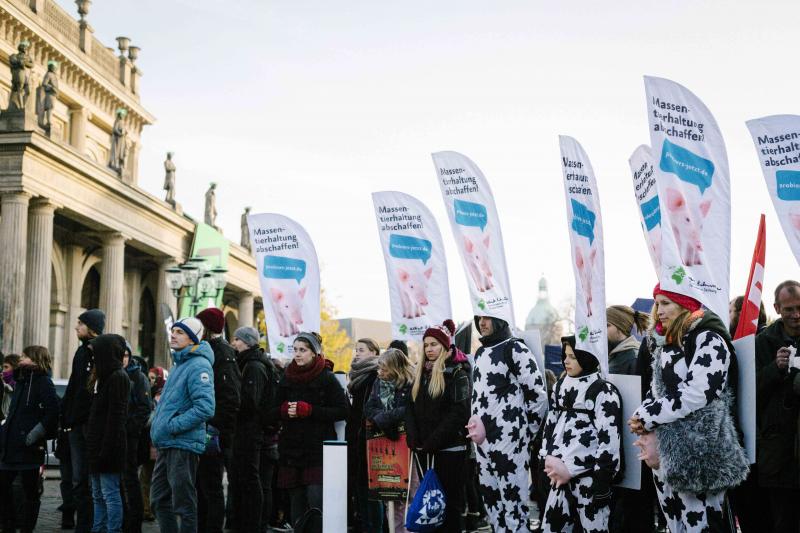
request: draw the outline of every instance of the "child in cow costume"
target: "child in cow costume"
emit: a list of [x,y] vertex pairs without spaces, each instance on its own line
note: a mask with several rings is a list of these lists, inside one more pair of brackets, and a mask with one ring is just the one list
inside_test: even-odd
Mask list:
[[532,354],[521,340],[512,337],[508,324],[499,318],[475,316],[475,324],[481,334],[481,345],[474,357],[472,404],[472,417],[468,425],[469,436],[477,446],[477,456],[482,497],[491,524],[496,533],[509,532],[517,533],[529,531],[528,522],[529,509],[527,504],[529,485],[528,477],[529,447],[544,419],[547,403],[544,381]]
[[575,336],[562,337],[562,360],[567,374],[558,380],[553,390],[540,453],[545,463],[544,471],[551,487],[545,508],[542,527],[543,532],[563,533],[575,530],[588,533],[608,531],[611,496],[611,485],[621,466],[620,444],[621,402],[619,394],[614,386],[600,377],[598,359],[591,353],[575,348]]

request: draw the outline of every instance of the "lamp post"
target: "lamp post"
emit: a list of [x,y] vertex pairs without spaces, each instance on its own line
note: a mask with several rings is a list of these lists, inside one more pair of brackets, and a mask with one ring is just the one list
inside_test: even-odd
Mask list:
[[228,270],[221,267],[211,268],[205,258],[199,257],[193,257],[177,267],[166,268],[167,283],[178,301],[180,310],[180,300],[188,298],[191,316],[195,316],[201,303],[211,298],[217,299],[226,285],[225,275]]

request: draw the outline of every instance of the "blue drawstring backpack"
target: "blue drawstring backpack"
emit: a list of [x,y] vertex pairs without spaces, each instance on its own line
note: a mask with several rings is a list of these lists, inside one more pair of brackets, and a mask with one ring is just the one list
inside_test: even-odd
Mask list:
[[[408,531],[423,533],[431,532],[442,526],[445,520],[446,499],[442,486],[433,468],[433,461],[428,461],[428,468],[410,505],[406,504],[406,522],[405,526]],[[416,454],[412,452],[412,462],[415,458],[420,472],[422,469]],[[413,477],[409,473],[409,480]]]

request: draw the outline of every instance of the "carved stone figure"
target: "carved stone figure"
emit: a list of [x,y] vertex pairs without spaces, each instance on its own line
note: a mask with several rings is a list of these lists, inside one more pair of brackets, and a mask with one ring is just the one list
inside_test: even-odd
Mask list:
[[216,195],[215,191],[217,183],[211,182],[208,190],[205,195],[205,205],[204,222],[212,227],[216,227],[216,219],[217,215],[216,202]]
[[251,249],[251,243],[249,233],[249,229],[247,219],[251,209],[251,207],[246,207],[241,217],[241,246],[249,250]]
[[164,163],[165,173],[165,179],[163,188],[167,191],[165,201],[173,205],[174,206],[176,201],[175,199],[176,177],[176,166],[172,160],[173,152],[167,152],[167,158]]
[[11,90],[8,108],[9,111],[20,111],[24,110],[30,95],[30,76],[33,65],[33,59],[27,53],[29,46],[29,41],[21,41],[18,46],[18,53],[9,56],[9,62],[11,70]]
[[125,168],[128,148],[127,143],[127,130],[123,122],[124,117],[127,115],[127,110],[121,108],[116,111],[116,118],[112,129],[109,166],[121,175]]
[[40,104],[38,110],[38,118],[39,124],[50,136],[52,123],[52,114],[59,89],[56,71],[58,63],[54,61],[48,61],[48,70],[43,79],[40,88]]

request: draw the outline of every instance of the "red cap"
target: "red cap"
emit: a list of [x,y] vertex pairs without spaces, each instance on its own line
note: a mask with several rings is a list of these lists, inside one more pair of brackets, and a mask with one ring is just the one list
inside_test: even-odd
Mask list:
[[674,292],[667,291],[660,288],[660,283],[655,286],[653,293],[654,298],[659,294],[664,296],[684,308],[692,312],[696,311],[702,307],[701,303],[695,299],[685,295]]
[[204,327],[209,331],[216,334],[221,334],[224,328],[225,322],[223,312],[219,309],[215,307],[212,307],[205,309],[196,315],[196,318],[200,320]]
[[448,350],[452,344],[452,337],[455,332],[455,325],[453,321],[449,319],[446,319],[443,324],[429,327],[424,333],[423,338],[428,337],[432,337],[434,338]]

